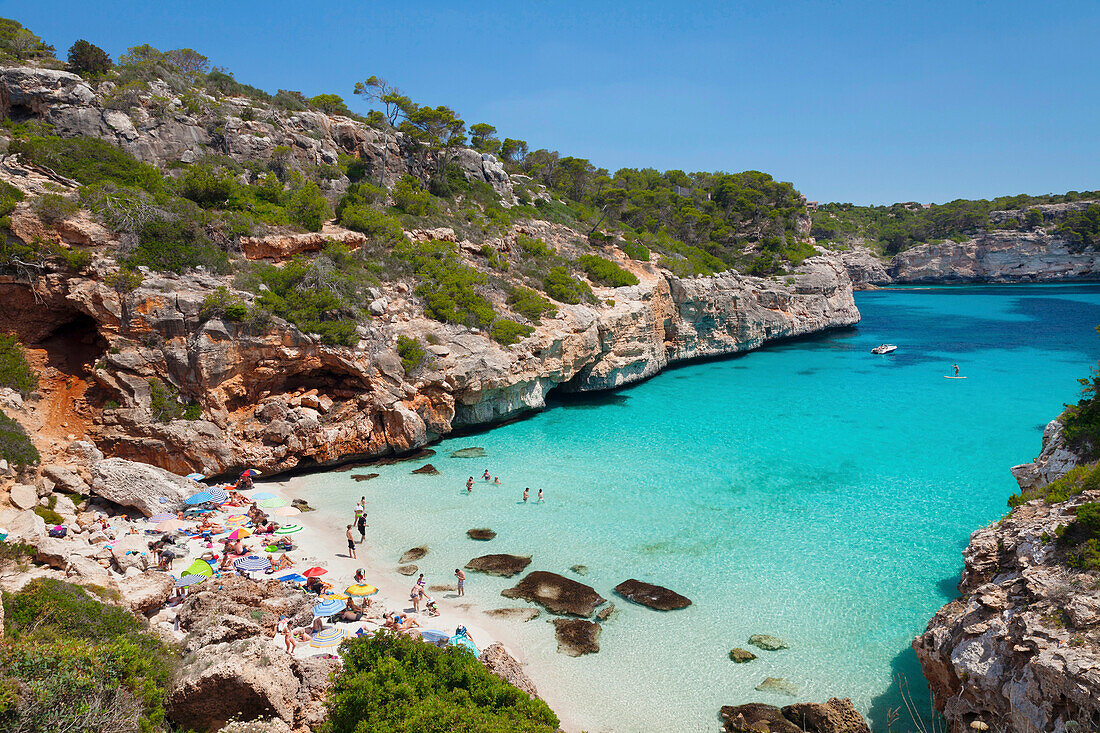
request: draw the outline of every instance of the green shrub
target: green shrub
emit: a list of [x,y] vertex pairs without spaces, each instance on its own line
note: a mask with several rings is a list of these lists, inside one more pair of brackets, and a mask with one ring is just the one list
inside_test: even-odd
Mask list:
[[33,208],[38,217],[44,222],[51,224],[56,224],[70,217],[79,210],[79,205],[65,197],[57,194],[45,194],[34,202]]
[[200,314],[200,318],[205,319],[218,318],[236,322],[244,321],[249,311],[248,306],[241,297],[233,293],[224,286],[220,286],[215,290],[204,297]]
[[0,410],[0,458],[7,460],[10,464],[18,466],[34,465],[40,463],[40,456],[37,450],[20,424]]
[[547,259],[554,256],[555,252],[541,239],[529,237],[521,234],[516,238],[516,244],[520,250],[527,255],[536,259]]
[[225,208],[234,192],[235,184],[230,174],[221,169],[217,169],[210,165],[197,164],[190,167],[179,184],[180,194],[205,208],[218,207]]
[[14,334],[0,334],[0,387],[5,387],[13,389],[26,397],[38,387],[38,376],[26,360],[25,351]]
[[622,248],[625,254],[632,259],[639,261],[650,261],[650,251],[643,244],[635,242],[625,242]]
[[490,334],[493,339],[502,345],[509,346],[530,335],[535,331],[532,326],[501,318],[494,321],[490,329]]
[[79,39],[71,46],[68,52],[68,62],[69,70],[87,78],[94,78],[101,77],[107,73],[113,65],[107,52],[95,45],[83,39]]
[[404,371],[408,374],[421,365],[426,357],[426,352],[416,339],[401,335],[397,341],[397,351],[401,359]]
[[204,225],[207,220],[195,203],[177,198],[173,211],[145,223],[140,229],[138,246],[128,255],[122,259],[123,264],[131,268],[146,266],[153,270],[179,272],[192,268],[202,266],[214,272],[223,273],[229,270],[228,255],[208,238]]
[[310,231],[320,231],[324,222],[331,214],[328,202],[321,193],[319,187],[314,183],[310,182],[291,192],[286,206],[289,217],[292,222]]
[[638,278],[615,263],[597,255],[581,255],[576,260],[590,279],[611,287],[621,287],[639,284]]
[[469,651],[453,647],[443,649],[415,640],[380,632],[372,636],[345,643],[342,649],[343,667],[337,675],[327,701],[329,733],[407,733],[411,731],[475,731],[479,733],[554,733],[559,720],[542,700],[533,698],[488,672]]
[[471,327],[485,328],[491,324],[496,315],[492,305],[476,288],[486,283],[485,276],[460,261],[451,243],[433,241],[426,243],[403,243],[395,249],[396,256],[411,265],[421,281],[414,291],[424,300],[425,315],[445,323],[462,324]]
[[556,308],[552,303],[535,291],[527,287],[519,286],[511,289],[508,295],[507,302],[512,309],[534,323],[540,323],[542,315],[552,315],[556,312]]
[[34,513],[43,519],[47,525],[51,525],[54,526],[63,524],[64,520],[62,516],[52,509],[39,505],[34,508]]
[[62,175],[72,178],[83,184],[110,182],[125,186],[137,187],[150,191],[159,191],[163,185],[163,179],[158,169],[150,164],[140,162],[128,154],[110,144],[96,138],[88,137],[62,138],[54,136],[31,136],[24,138],[18,138],[10,144],[10,152],[18,152],[29,162],[47,167]]
[[372,239],[381,242],[398,242],[404,238],[404,232],[399,221],[381,211],[371,208],[364,204],[355,203],[345,207],[341,214],[341,222],[346,228],[363,233]]
[[3,593],[6,640],[0,647],[0,729],[40,733],[59,730],[84,731],[140,731],[150,733],[166,728],[164,701],[175,658],[171,651],[152,635],[144,632],[141,624],[130,612],[94,599],[82,588],[52,579],[36,579],[15,594]]
[[582,300],[589,301],[594,300],[590,287],[585,283],[575,278],[562,266],[552,267],[545,277],[543,283],[545,293],[553,299],[566,304],[579,304]]
[[21,190],[5,182],[0,182],[0,217],[5,217],[11,213],[15,208],[16,204],[24,200],[25,196]]
[[1094,458],[1100,455],[1100,400],[1097,395],[1100,390],[1100,369],[1094,369],[1091,375],[1078,381],[1083,386],[1082,397],[1076,405],[1068,406],[1059,419],[1063,426],[1063,434],[1068,444],[1081,454],[1088,458]]
[[172,420],[182,418],[184,407],[179,398],[178,391],[155,376],[147,380],[150,392],[150,409],[155,420],[166,424]]
[[1089,490],[1100,489],[1100,463],[1078,465],[1059,478],[1042,487],[1024,490],[1010,496],[1007,503],[1011,507],[1019,506],[1035,499],[1042,499],[1050,503],[1057,503],[1062,502]]
[[432,195],[422,189],[415,179],[406,173],[394,186],[392,192],[395,206],[402,211],[413,216],[426,216],[435,212],[436,208]]

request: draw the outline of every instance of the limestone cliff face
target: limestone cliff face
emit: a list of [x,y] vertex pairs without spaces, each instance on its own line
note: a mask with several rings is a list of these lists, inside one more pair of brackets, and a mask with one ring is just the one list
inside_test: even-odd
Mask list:
[[[1072,570],[1060,560],[1055,539],[1059,527],[1071,523],[1080,503],[1100,501],[1100,491],[1089,491],[1053,506],[1037,499],[1015,509],[1004,520],[974,532],[964,553],[965,567],[958,588],[960,597],[943,607],[913,644],[937,704],[955,733],[969,730],[972,722],[980,720],[993,730],[1040,731],[1095,730],[1100,723],[1100,622],[1100,595],[1094,574]],[[1064,474],[1078,460],[1063,445],[1056,421],[1045,432],[1043,452],[1035,462],[1012,469],[1023,489],[1044,485]]]
[[950,241],[939,244],[922,244],[900,253],[891,260],[888,271],[894,282],[904,283],[963,282],[1034,282],[1100,278],[1100,253],[1090,249],[1075,251],[1063,237],[1039,231],[1027,232],[996,230],[961,243]]
[[[58,332],[88,344],[93,353],[84,375],[91,395],[105,406],[87,427],[104,452],[177,471],[215,474],[248,465],[271,472],[412,451],[456,429],[497,423],[543,407],[551,388],[583,392],[616,388],[652,376],[673,361],[756,349],[768,341],[856,323],[859,317],[844,267],[821,256],[808,261],[787,283],[732,274],[684,280],[649,265],[635,267],[641,283],[630,288],[596,288],[599,305],[564,305],[531,336],[506,349],[472,329],[429,321],[405,284],[388,283],[378,293],[387,314],[361,326],[358,347],[327,346],[278,319],[264,329],[201,315],[203,298],[225,281],[202,273],[174,277],[147,272],[140,288],[124,299],[103,283],[104,270],[78,276],[46,275],[29,284],[0,277],[0,302],[5,320],[30,344],[42,343]],[[159,378],[202,407],[204,419],[157,422],[151,410],[150,379]],[[407,375],[392,348],[398,334],[435,335],[427,365]]]

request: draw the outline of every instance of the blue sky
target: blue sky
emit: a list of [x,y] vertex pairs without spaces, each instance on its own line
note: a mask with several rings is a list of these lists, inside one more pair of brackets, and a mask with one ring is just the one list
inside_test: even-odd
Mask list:
[[382,75],[419,103],[449,105],[469,123],[490,122],[504,135],[528,140],[531,146],[589,158],[598,166],[699,170],[764,170],[817,200],[883,203],[1100,189],[1100,1],[1083,2],[838,2],[488,2],[161,2],[0,0],[0,15],[19,20],[63,52],[78,38],[86,38],[114,55],[144,41],[160,48],[193,47],[234,72],[238,80],[264,88],[339,93],[359,112],[367,107],[350,93],[356,80]]

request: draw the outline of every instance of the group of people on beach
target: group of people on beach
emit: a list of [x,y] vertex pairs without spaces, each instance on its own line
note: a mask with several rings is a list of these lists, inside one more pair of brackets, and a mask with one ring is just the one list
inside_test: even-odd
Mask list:
[[[491,476],[489,470],[485,469],[483,476],[483,480],[487,483],[491,483],[497,486],[501,484],[499,477]],[[475,481],[474,476],[469,476],[466,485],[467,494],[472,494],[473,488]],[[523,503],[528,503],[530,496],[530,487],[525,487],[522,497]],[[538,490],[536,503],[543,503],[543,491],[541,488]]]
[[347,540],[349,556],[353,559],[357,559],[356,550],[356,542],[353,537],[352,533],[353,527],[357,529],[360,535],[359,544],[361,544],[365,541],[366,517],[366,510],[365,508],[366,500],[364,495],[354,508],[354,519],[352,524],[347,525],[345,535]]

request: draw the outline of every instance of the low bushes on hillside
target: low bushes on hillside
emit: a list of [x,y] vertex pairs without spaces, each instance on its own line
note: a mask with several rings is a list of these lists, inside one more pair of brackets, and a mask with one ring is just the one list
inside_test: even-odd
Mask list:
[[156,167],[139,161],[123,151],[104,141],[88,137],[63,138],[55,136],[30,136],[13,140],[9,148],[10,152],[19,153],[29,162],[49,168],[64,176],[74,179],[83,184],[92,184],[110,181],[120,185],[137,187],[150,191],[159,191],[163,186],[163,177]]
[[24,349],[14,334],[0,334],[0,387],[8,387],[18,392],[24,397],[28,396],[38,386],[38,376],[26,360]]
[[507,302],[512,309],[534,323],[539,323],[543,315],[553,315],[557,309],[551,302],[535,291],[527,287],[517,286],[509,291]]
[[7,460],[10,464],[18,466],[33,465],[39,463],[40,455],[19,423],[0,410],[0,458]]
[[416,339],[401,335],[397,341],[397,352],[401,359],[404,371],[408,374],[421,365],[426,357],[426,351]]
[[328,733],[390,733],[462,731],[481,733],[551,733],[557,729],[558,719],[545,703],[530,696],[489,673],[469,651],[453,647],[443,649],[415,640],[380,632],[372,636],[347,643],[342,647],[343,666],[328,697]]
[[572,276],[564,266],[557,266],[550,269],[544,278],[543,285],[545,293],[553,299],[565,304],[577,304],[583,301],[592,301],[594,297],[589,286],[585,283]]
[[639,281],[637,277],[613,262],[597,255],[582,255],[577,258],[578,263],[590,279],[610,287],[619,287],[637,285]]

